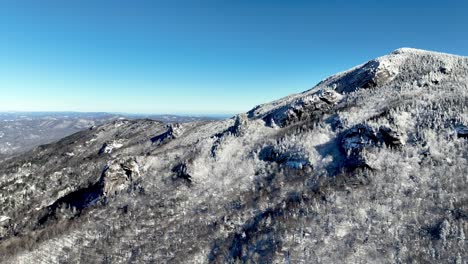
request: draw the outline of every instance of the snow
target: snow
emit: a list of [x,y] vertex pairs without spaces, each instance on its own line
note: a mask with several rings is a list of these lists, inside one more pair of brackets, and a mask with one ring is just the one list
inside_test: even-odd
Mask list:
[[124,146],[123,141],[124,140],[113,140],[105,145],[102,151],[102,153],[106,153],[109,154],[113,152],[115,150],[120,148]]

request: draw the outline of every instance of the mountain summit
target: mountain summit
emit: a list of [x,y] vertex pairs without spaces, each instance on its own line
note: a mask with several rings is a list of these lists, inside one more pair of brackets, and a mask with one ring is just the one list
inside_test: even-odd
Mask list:
[[77,133],[52,144],[41,146],[20,157],[11,158],[0,162],[0,260],[9,263],[281,263],[461,263],[468,258],[468,248],[465,235],[468,231],[468,58],[407,48],[403,48],[326,79],[310,90],[261,105],[227,120],[166,124],[150,120],[118,120]]

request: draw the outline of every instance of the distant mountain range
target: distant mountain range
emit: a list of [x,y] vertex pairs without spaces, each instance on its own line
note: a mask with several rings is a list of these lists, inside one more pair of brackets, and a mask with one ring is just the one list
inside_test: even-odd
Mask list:
[[180,123],[207,120],[214,120],[222,118],[222,115],[214,116],[189,116],[165,115],[111,113],[95,112],[97,113],[75,112],[0,112],[0,158],[6,156],[23,152],[31,149],[39,145],[49,143],[82,130],[86,129],[92,126],[100,125],[118,119],[137,119],[146,118],[159,121]]

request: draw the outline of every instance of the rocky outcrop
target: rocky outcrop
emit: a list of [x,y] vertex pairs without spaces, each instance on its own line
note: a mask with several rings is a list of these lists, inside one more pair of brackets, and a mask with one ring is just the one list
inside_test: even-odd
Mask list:
[[182,124],[176,123],[172,123],[174,124],[169,124],[166,126],[167,128],[166,132],[163,133],[151,138],[151,142],[154,144],[163,144],[178,137],[179,136],[183,133],[183,128]]
[[379,140],[376,133],[373,128],[368,125],[363,124],[359,124],[353,127],[352,127],[344,132],[341,140],[343,149],[344,149],[348,156],[358,155],[363,148],[376,144]]
[[234,124],[225,131],[218,137],[222,137],[224,135],[229,134],[237,137],[242,136],[243,136],[246,130],[247,130],[246,125],[247,127],[247,121],[248,121],[245,115],[241,114],[236,116]]
[[352,155],[358,153],[363,149],[370,146],[375,146],[382,143],[390,147],[398,147],[404,144],[403,140],[403,136],[398,132],[394,130],[387,126],[380,126],[377,131],[369,125],[362,124],[358,124],[343,132],[342,139],[342,144],[343,148],[348,155]]
[[393,64],[389,64],[387,60],[383,58],[380,58],[375,60],[370,61],[363,65],[351,70],[341,77],[335,79],[330,81],[329,79],[325,80],[323,83],[333,88],[336,92],[341,93],[350,93],[355,91],[360,88],[368,89],[383,85],[387,83],[393,79],[398,72],[397,67],[388,67],[391,66],[396,66]]
[[[107,165],[99,179],[95,182],[86,187],[80,188],[70,192],[70,191],[46,207],[41,209],[40,216],[37,223],[37,228],[42,228],[51,220],[56,220],[62,218],[71,218],[80,216],[83,210],[99,202],[103,202],[105,198],[111,196],[128,189],[132,186],[133,181],[139,177],[139,170],[138,165],[134,159],[120,160],[117,159],[112,161]],[[69,211],[63,211],[63,209],[67,210]]]
[[213,138],[219,139],[217,138],[222,138],[228,136],[233,136],[238,137],[243,136],[245,132],[247,129],[247,121],[248,121],[245,115],[241,114],[236,116],[235,115],[235,120],[233,125],[227,128],[227,129],[220,133],[214,134]]
[[180,163],[172,168],[173,175],[172,178],[173,181],[178,181],[180,180],[185,182],[186,184],[191,185],[192,183],[192,177],[189,171],[188,167],[186,163]]
[[404,143],[402,137],[402,136],[399,132],[395,131],[390,128],[386,126],[381,126],[379,129],[379,135],[386,145],[392,147],[399,147],[403,145]]
[[100,155],[105,154],[111,154],[113,150],[121,148],[123,145],[123,140],[110,140],[112,141],[105,142],[99,151],[99,153]]
[[444,74],[448,75],[452,73],[452,71],[451,67],[447,66],[443,65],[445,66],[441,66],[440,65],[439,70],[442,74]]
[[245,132],[247,129],[247,124],[248,120],[244,114],[240,114],[235,117],[235,120],[233,125],[227,128],[227,129],[220,133],[218,133],[211,137],[214,141],[211,150],[211,156],[215,158],[219,147],[220,147],[224,139],[225,140],[228,136],[239,137],[244,136]]
[[362,153],[364,149],[374,147],[379,147],[384,145],[388,147],[395,148],[401,147],[404,144],[402,135],[398,132],[386,126],[380,126],[377,131],[369,125],[363,124],[358,124],[342,132],[341,141],[341,145],[347,158],[345,166],[350,169],[362,167],[371,168],[367,162],[365,157]]
[[326,113],[340,100],[342,96],[334,90],[322,90],[314,94],[298,99],[294,103],[275,109],[267,114],[262,118],[268,126],[275,127],[275,126],[284,127],[300,121],[313,120],[322,117]]
[[8,234],[8,232],[11,228],[12,221],[10,217],[1,215],[0,218],[0,239],[4,237]]
[[135,159],[129,158],[131,159],[123,160],[118,159],[110,162],[105,169],[103,173],[102,179],[103,185],[103,196],[109,196],[114,195],[131,187],[133,181],[140,177],[139,166]]
[[282,209],[270,208],[262,212],[259,213],[250,219],[243,225],[233,230],[232,235],[222,241],[217,241],[211,250],[208,256],[208,263],[245,263],[250,262],[247,260],[254,260],[253,263],[272,263],[274,252],[281,247],[281,239],[275,234],[274,229],[277,225],[276,221],[279,216],[284,213]]
[[97,203],[103,195],[103,180],[101,176],[98,181],[86,187],[80,188],[70,192],[59,198],[51,204],[44,208],[40,209],[40,215],[36,225],[37,229],[43,228],[52,221],[56,220],[73,218],[81,215],[82,211],[91,206]]
[[466,126],[461,125],[456,128],[456,133],[459,138],[468,138],[468,127]]
[[274,162],[278,164],[283,165],[292,169],[302,169],[307,166],[311,166],[310,162],[306,153],[304,150],[294,148],[286,149],[282,149],[275,147],[271,146],[267,146],[262,149],[259,153],[259,159],[265,161],[270,162]]

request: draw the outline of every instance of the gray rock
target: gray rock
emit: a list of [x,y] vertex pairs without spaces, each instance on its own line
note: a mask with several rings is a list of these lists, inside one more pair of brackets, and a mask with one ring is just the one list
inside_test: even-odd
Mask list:
[[457,136],[460,138],[468,138],[468,127],[466,126],[458,126],[456,129]]
[[368,146],[376,144],[379,140],[376,133],[373,128],[367,125],[363,124],[359,124],[353,127],[352,127],[344,132],[342,138],[342,146],[345,151],[348,155],[354,155],[358,153],[363,149]]
[[163,133],[151,138],[152,143],[157,144],[162,144],[167,142],[178,137],[179,136],[183,133],[183,128],[182,124],[175,123],[173,124],[169,124],[168,123],[166,132]]
[[288,167],[294,169],[302,169],[307,166],[310,166],[310,163],[308,159],[307,155],[304,150],[291,148],[292,149],[287,149],[283,150],[276,148],[272,146],[268,146],[264,148],[259,152],[259,159],[265,161],[270,162],[274,162]]
[[108,164],[103,173],[103,192],[104,196],[111,196],[128,189],[134,181],[140,177],[139,167],[137,163],[134,159],[131,158],[126,160],[121,160],[119,159],[113,160]]
[[379,128],[379,132],[381,137],[387,146],[394,147],[399,147],[403,145],[404,143],[402,139],[402,135],[396,131],[395,131],[390,128],[386,126],[382,126]]
[[175,181],[181,180],[190,185],[192,184],[192,177],[189,172],[189,170],[186,163],[181,163],[172,168],[172,171],[174,174],[172,178]]

